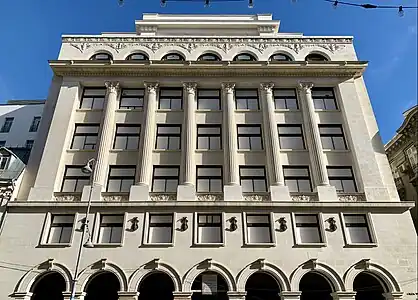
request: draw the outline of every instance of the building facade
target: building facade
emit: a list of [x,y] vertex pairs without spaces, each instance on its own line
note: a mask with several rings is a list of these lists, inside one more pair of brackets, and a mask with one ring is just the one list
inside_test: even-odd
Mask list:
[[362,77],[367,63],[356,58],[352,37],[316,37],[278,32],[280,23],[268,15],[168,15],[146,14],[136,24],[136,32],[85,36],[64,36],[58,60],[49,61],[54,74],[37,143],[32,153],[16,199],[10,203],[0,238],[0,250],[3,266],[0,270],[0,299],[70,299],[73,285],[76,299],[176,300],[331,299],[416,299],[417,245],[409,210],[414,204],[409,201],[400,201]]
[[389,161],[401,201],[415,201],[415,207],[410,210],[412,218],[414,222],[415,228],[418,233],[418,214],[416,205],[418,204],[417,186],[418,176],[418,156],[417,152],[418,144],[418,134],[417,117],[418,107],[414,106],[403,113],[404,121],[393,138],[385,145],[385,148]]

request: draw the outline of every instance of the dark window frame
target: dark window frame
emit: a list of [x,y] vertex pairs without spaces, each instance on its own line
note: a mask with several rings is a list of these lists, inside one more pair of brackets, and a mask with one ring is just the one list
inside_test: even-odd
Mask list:
[[[125,89],[122,89],[119,102],[119,109],[139,109],[143,110],[144,106],[145,90],[146,89],[127,88],[123,88]],[[140,90],[144,91],[144,92],[142,96],[142,106],[141,103],[141,96],[133,95],[123,95],[123,92],[129,90]],[[139,99],[140,104],[138,105],[122,105],[122,103],[124,99]]]
[[[252,54],[247,52],[242,52],[244,53],[240,53],[236,55],[233,59],[233,61],[242,61],[246,62],[251,61],[257,61],[257,60],[256,56]],[[245,60],[240,59],[240,55],[241,56],[243,55],[247,55],[251,58],[249,60],[245,59]]]
[[41,120],[41,116],[37,116],[33,118],[32,123],[29,129],[29,132],[36,132],[38,131]]
[[[212,53],[204,53],[199,56],[197,60],[200,61],[204,61],[208,62],[207,61],[211,62],[216,61],[221,61],[221,57],[219,55]],[[210,59],[208,60],[202,58],[206,56],[211,57],[215,59]]]
[[[100,128],[100,124],[98,123],[76,123],[75,125],[74,132],[72,140],[70,147],[70,149],[75,149],[77,148],[73,148],[74,142],[76,136],[83,136],[84,138],[83,146],[81,149],[81,150],[86,149],[92,150],[96,148],[97,145]],[[77,133],[77,128],[80,127],[97,127],[97,133]],[[86,143],[86,138],[89,137],[93,137],[91,136],[96,136],[96,141],[94,144]],[[90,145],[93,147],[91,148],[86,148],[86,145]]]
[[317,53],[309,53],[307,56],[306,54],[305,61],[319,62],[320,61],[328,61],[327,57],[321,54]]
[[[123,235],[124,225],[125,216],[122,214],[100,214],[100,219],[98,237],[98,243],[101,244],[118,244],[122,243],[123,239]],[[110,227],[111,229],[110,236],[110,240],[105,242],[101,241],[100,239],[101,229],[103,228],[107,228]],[[112,242],[112,235],[114,228],[121,228],[121,237],[120,241],[114,242]],[[118,217],[122,217],[122,222],[120,223],[111,222],[105,223],[103,221],[103,217],[107,217],[106,216]]]
[[[235,105],[235,109],[238,110],[255,110],[250,108],[249,109],[248,100],[256,100],[257,102],[257,107],[256,111],[259,111],[260,109],[260,97],[258,89],[235,89],[234,93]],[[237,91],[256,91],[256,96],[241,96],[237,97]],[[238,108],[238,101],[236,100],[245,100],[246,106],[244,109]]]
[[[173,223],[174,217],[174,213],[149,213],[148,218],[148,224],[147,243],[150,244],[169,244],[173,243],[173,230],[174,228]],[[151,228],[157,228],[159,227],[166,227],[171,229],[171,240],[170,242],[162,243],[151,242],[150,237]],[[161,222],[152,222],[152,217],[154,216],[163,216],[167,217],[167,216],[171,217],[171,221],[170,223],[166,222],[167,223]]]
[[[126,57],[126,60],[139,61],[148,61],[149,59],[148,55],[141,52],[135,52],[133,53],[132,53]],[[145,58],[141,59],[132,59],[133,55],[134,56],[137,55],[141,55]]]
[[[139,149],[140,139],[141,130],[141,126],[140,124],[136,124],[118,123],[120,124],[116,124],[115,136],[113,144],[113,149],[121,149],[126,150],[128,149],[127,145],[128,146],[129,137],[138,137],[138,143],[136,148],[133,149]],[[124,127],[128,127],[132,128],[136,127],[140,130],[139,131],[138,133],[118,133],[118,129]],[[123,148],[115,148],[116,144],[116,141],[117,137],[126,137],[125,143],[125,147]]]
[[0,155],[0,170],[5,170],[7,169],[10,162],[10,160],[11,156],[9,155]]
[[[66,180],[76,180],[76,182],[74,186],[76,189],[79,180],[87,180],[89,183],[91,180],[91,175],[89,174],[84,174],[83,172],[83,176],[70,176],[66,175],[69,168],[70,169],[80,169],[80,170],[85,166],[83,165],[66,165],[65,168],[64,174],[61,187],[61,192],[63,192],[63,188]],[[82,193],[80,192],[76,192],[75,190],[71,192],[68,193]],[[89,184],[88,182],[87,186]]]
[[[106,88],[100,87],[84,87],[80,102],[79,109],[103,109],[104,107],[104,103],[106,98],[106,94],[107,94]],[[90,95],[86,96],[85,94],[86,90],[98,90],[105,91],[105,93],[104,95],[100,94],[94,95]],[[91,98],[92,98],[91,106],[89,107],[83,107],[83,102],[86,97]],[[93,108],[94,106],[94,102],[97,101],[102,101],[102,105],[101,108]]]
[[[137,170],[135,165],[109,165],[109,169],[107,178],[106,187],[106,192],[119,193],[127,193],[122,191],[121,190],[124,180],[132,180],[132,185],[136,184],[135,183],[135,178]],[[129,176],[113,175],[111,175],[111,171],[116,169],[127,169],[134,170],[134,174]],[[119,191],[109,191],[109,184],[110,180],[120,180],[119,189]]]
[[[178,185],[179,185],[180,179],[180,166],[176,165],[154,165],[153,168],[152,180],[152,184],[151,191],[154,192],[154,181],[155,179],[164,180],[164,192],[161,193],[168,193],[166,192],[167,186],[167,180],[177,180]],[[156,176],[155,174],[155,170],[157,169],[175,169],[177,170],[177,174],[176,176],[172,175],[166,175],[162,176],[160,175]]]
[[[359,243],[361,244],[369,244],[374,242],[373,240],[373,236],[371,231],[371,227],[369,223],[369,220],[366,214],[360,214],[352,213],[354,214],[348,213],[343,213],[344,222],[344,226],[347,228],[352,227],[362,228],[366,228],[369,240],[369,241],[364,243]],[[365,223],[347,223],[345,216],[360,216],[364,217]],[[360,242],[353,242],[350,235],[350,233],[348,230],[346,231],[349,237],[351,243],[358,243]]]
[[[311,93],[314,104],[314,108],[320,110],[318,109],[325,110],[329,110],[334,111],[339,109],[339,105],[338,107],[336,96],[335,93],[334,88],[323,88],[321,87],[315,88],[316,87],[312,88],[312,93]],[[315,96],[315,91],[331,91],[332,93],[332,97],[326,96]],[[335,108],[327,108],[326,103],[328,103],[324,100],[329,99],[333,100],[333,101]],[[320,100],[324,108],[316,108],[315,106],[315,102],[319,102]]]
[[[163,61],[185,61],[185,57],[181,54],[177,53],[168,53],[164,55],[161,59]],[[171,55],[175,55],[179,58],[173,59],[169,59],[167,58]]]
[[0,130],[0,133],[6,133],[10,132],[11,129],[14,122],[14,117],[6,117],[4,120],[4,122]]
[[[208,110],[206,109],[200,109],[199,106],[199,101],[201,98],[214,100],[218,100],[218,109],[215,110],[215,109],[211,111],[220,111],[222,110],[221,103],[221,93],[220,89],[198,89],[197,92],[197,110]],[[218,96],[208,96],[200,97],[199,92],[202,91],[216,91],[214,90],[218,91]]]
[[[96,53],[90,57],[90,60],[101,61],[108,61],[113,60],[113,56],[111,54],[104,52],[100,52]],[[101,55],[106,55],[106,58],[96,58]]]
[[[197,213],[196,216],[197,220],[196,221],[197,239],[197,243],[208,243],[206,242],[201,242],[200,236],[199,233],[199,228],[204,227],[208,227],[219,228],[220,236],[220,241],[213,244],[217,244],[225,242],[224,241],[223,226],[223,220],[222,213]],[[219,217],[219,222],[213,221],[213,217]],[[200,217],[205,217],[205,222],[200,222]]]
[[[296,104],[296,108],[293,108],[295,110],[299,110],[299,103],[297,95],[296,89],[290,88],[281,88],[283,89],[277,88],[279,89],[274,89],[273,92],[274,101],[275,109],[280,109],[282,108],[278,108],[277,101],[284,100],[285,108],[283,109],[293,109],[291,108],[289,108],[288,101],[293,100],[294,100]],[[294,93],[294,98],[293,98],[289,96],[276,96],[276,93],[275,95],[274,91],[278,90],[276,91],[283,90],[292,90]]]
[[[300,227],[304,227],[317,228],[318,230],[320,241],[313,244],[320,244],[325,243],[325,238],[323,234],[322,233],[321,225],[319,215],[317,214],[303,214],[295,213],[295,228]],[[317,223],[308,223],[306,222],[302,223],[298,223],[297,217],[299,216],[311,216],[309,217],[315,216],[316,222]],[[302,241],[301,237],[299,237],[300,241],[300,243],[305,244],[307,244],[303,241]]]
[[[247,192],[250,193],[254,193],[254,180],[264,180],[265,187],[265,191],[263,192],[267,192],[268,190],[268,186],[266,169],[264,165],[242,165],[244,166],[239,166],[239,170],[240,184],[242,187],[242,180],[251,180],[252,184],[252,192]],[[264,175],[265,176],[255,175],[248,176],[246,175],[241,175],[241,171],[244,169],[263,169]]]
[[[157,129],[155,145],[155,149],[160,150],[181,150],[181,139],[182,125],[180,124],[157,124]],[[159,134],[158,129],[161,128],[164,127],[169,127],[174,128],[176,127],[180,129],[179,132],[180,133],[160,133]],[[168,137],[167,142],[168,149],[163,149],[157,148],[158,142],[158,137]],[[170,146],[170,137],[178,137],[179,139],[179,148],[177,149],[171,149]]]
[[[51,214],[51,219],[48,232],[46,239],[46,244],[67,244],[68,242],[62,242],[62,237],[63,229],[66,228],[71,228],[72,231],[74,226],[75,215],[71,214]],[[56,228],[54,227],[60,227],[61,229],[59,240],[58,242],[50,242],[52,228]],[[69,223],[54,223],[54,217],[55,217],[58,216],[69,217],[69,216],[73,217],[73,222]],[[70,240],[69,242],[71,242],[71,237],[70,235]]]
[[[178,88],[164,87],[159,89],[158,106],[157,110],[165,109],[167,108],[161,108],[161,99],[168,100],[169,100],[170,108],[167,109],[172,110],[182,110],[183,108],[183,102],[184,92],[182,88]],[[179,96],[162,96],[162,94],[164,91],[168,91],[171,90],[181,91],[181,95]],[[180,109],[177,109],[171,107],[173,106],[172,104],[173,100],[180,100]]]
[[[292,58],[288,55],[284,53],[282,53],[278,52],[280,53],[276,53],[272,54],[269,58],[269,61],[292,61]],[[286,59],[274,59],[275,56],[281,56],[285,58]]]
[[[351,172],[351,177],[347,176],[328,176],[329,181],[334,180],[352,180],[354,185],[355,191],[356,192],[358,192],[358,188],[355,176],[353,171],[353,167],[351,166],[327,166],[327,173],[329,169],[337,170],[335,169],[349,169]],[[345,193],[345,191],[338,191],[336,192]],[[341,181],[341,184],[344,188],[344,186]]]
[[[221,150],[222,148],[222,125],[220,124],[197,124],[196,146],[196,149],[211,150]],[[200,128],[218,128],[219,130],[219,134],[202,133],[198,133]],[[219,138],[220,142],[220,148],[212,149],[210,146],[211,138]],[[209,147],[208,149],[200,148],[199,147],[199,138],[208,138],[208,143]]]
[[[265,244],[269,244],[274,242],[273,238],[272,225],[271,215],[268,213],[259,213],[261,214],[253,213],[246,213],[245,215],[245,219],[247,230],[246,235],[247,233],[247,237],[248,243],[250,243],[251,244],[249,240],[250,240],[248,228],[253,227],[261,227],[268,228],[269,230],[270,239],[269,242],[262,243]],[[248,221],[248,217],[252,217],[254,216],[261,216],[269,218],[267,223],[249,223]]]
[[34,140],[26,140],[25,144],[25,148],[32,149],[34,144]]
[[[306,150],[306,145],[303,130],[303,125],[301,124],[278,124],[277,126],[278,130],[279,140],[280,149],[294,149],[292,148],[282,148],[280,137],[300,137],[302,141],[303,148],[301,149],[296,149],[299,150]],[[281,127],[286,128],[284,127],[291,128],[300,128],[300,134],[292,133],[280,133],[279,127],[280,128]]]
[[[219,193],[223,191],[212,191],[211,188],[211,180],[221,180],[221,190],[224,184],[223,179],[223,169],[222,165],[197,165],[196,168],[196,192],[199,193],[198,189],[199,185],[199,183],[198,185],[199,179],[209,180],[209,191],[205,191],[201,193]],[[220,169],[220,175],[216,176],[209,176],[199,175],[199,169]]]
[[[313,190],[311,176],[310,168],[309,166],[295,165],[286,165],[288,166],[283,166],[283,177],[286,185],[286,180],[296,180],[296,181],[298,188],[298,192],[293,192],[296,193],[301,193],[299,186],[299,181],[297,180],[308,180],[309,182],[310,188],[310,192],[314,191]],[[302,169],[307,170],[307,176],[292,176],[294,175],[286,176],[285,174],[285,170],[288,169]],[[304,192],[306,191],[301,191]]]
[[[341,150],[347,150],[348,148],[348,146],[345,137],[343,127],[341,124],[319,124],[318,127],[319,127],[320,137],[330,137],[332,142],[332,148],[329,150],[339,150],[341,149],[336,149],[334,139],[334,137],[338,137],[343,139],[344,145],[344,149]],[[339,128],[341,131],[342,132],[337,134],[335,133],[321,133],[321,128]],[[328,149],[330,148],[325,148]]]
[[[264,150],[263,133],[261,124],[238,124],[237,127],[237,135],[238,149],[243,150]],[[251,127],[256,127],[260,129],[260,133],[259,134],[249,133],[239,133],[239,128],[248,128]],[[260,138],[261,148],[259,149],[253,149],[251,142],[252,141],[251,137],[258,137]],[[250,147],[248,148],[241,148],[240,145],[240,137],[244,138],[248,138]]]

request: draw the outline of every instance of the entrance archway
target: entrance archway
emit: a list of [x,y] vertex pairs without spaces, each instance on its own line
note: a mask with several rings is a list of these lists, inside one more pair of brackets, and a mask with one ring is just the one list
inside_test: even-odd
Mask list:
[[170,276],[163,272],[153,272],[145,277],[141,282],[139,286],[139,296],[138,300],[156,300],[154,299],[163,300],[172,300],[173,298],[174,284]]
[[36,280],[32,286],[31,291],[33,294],[30,300],[63,300],[63,293],[66,288],[66,283],[64,278],[59,273],[55,272],[51,272],[44,275],[40,275]]
[[85,300],[118,300],[118,293],[120,290],[120,284],[118,278],[113,273],[109,272],[102,272],[96,275],[91,278],[87,284],[86,291],[86,295]]
[[328,280],[323,276],[318,273],[314,272],[309,272],[304,275],[300,281],[298,290],[302,292],[300,300],[332,300],[331,294],[333,290]]
[[279,294],[281,290],[279,285],[277,281],[273,277],[267,273],[263,272],[256,272],[249,277],[246,283],[245,288],[246,292],[247,292],[246,296],[246,300],[280,300]]
[[356,291],[356,295],[355,300],[383,300],[385,299],[383,295],[385,291],[381,281],[379,280],[373,275],[366,272],[361,272],[356,276],[354,280],[353,287],[354,291]]
[[[197,276],[193,283],[191,288],[193,292],[192,296],[192,300],[228,300],[228,296],[227,294],[228,290],[228,286],[226,280],[222,276],[215,272],[208,271],[204,272]],[[211,295],[202,295],[202,286],[205,280],[206,275],[209,275],[209,277],[216,278],[217,288],[217,292]]]

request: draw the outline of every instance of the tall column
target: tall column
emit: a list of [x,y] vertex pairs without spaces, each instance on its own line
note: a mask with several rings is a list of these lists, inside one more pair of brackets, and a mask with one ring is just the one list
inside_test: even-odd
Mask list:
[[[91,194],[92,200],[101,200],[101,193],[105,185],[107,174],[109,158],[109,151],[112,145],[113,132],[115,127],[115,111],[117,107],[117,101],[119,89],[119,82],[106,82],[107,92],[105,102],[105,106],[101,124],[101,130],[98,141],[99,141],[95,165],[92,176],[92,183],[93,185]],[[88,186],[83,188],[82,201],[89,201],[88,197],[89,193]]]
[[290,197],[288,189],[284,184],[283,169],[280,160],[280,148],[277,124],[275,118],[275,113],[273,91],[274,83],[263,83],[259,86],[262,92],[262,100],[263,122],[266,146],[267,166],[269,172],[271,201],[290,201]]
[[177,200],[187,200],[191,201],[195,200],[195,158],[194,160],[196,140],[195,136],[196,134],[195,113],[196,91],[197,84],[192,82],[183,84],[185,93],[185,106],[183,128],[182,127],[183,137],[182,159],[184,168],[183,173],[183,185],[178,185]]
[[335,187],[330,186],[327,172],[325,159],[322,147],[319,129],[316,117],[314,105],[311,90],[314,84],[306,82],[299,83],[298,87],[302,100],[303,109],[304,129],[306,133],[306,138],[308,142],[308,146],[310,155],[312,168],[316,178],[316,188],[318,195],[320,201],[337,201],[337,197]]
[[237,133],[237,128],[235,118],[235,106],[234,93],[235,83],[222,83],[223,95],[223,129],[224,159],[226,167],[224,174],[226,174],[225,178],[224,195],[224,200],[229,201],[237,201],[242,200],[242,190],[240,184],[239,175],[238,156],[237,152],[238,148]]
[[156,125],[155,116],[157,104],[157,95],[158,83],[145,83],[147,93],[146,96],[146,103],[144,115],[143,132],[140,147],[140,152],[137,164],[137,172],[138,176],[136,185],[131,186],[129,201],[147,201],[149,198],[149,188],[151,180],[152,166],[152,153],[154,148],[155,134],[155,129]]

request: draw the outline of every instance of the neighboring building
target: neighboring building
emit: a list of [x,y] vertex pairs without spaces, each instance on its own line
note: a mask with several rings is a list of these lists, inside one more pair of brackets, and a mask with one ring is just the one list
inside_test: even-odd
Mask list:
[[[408,210],[415,204],[400,201],[362,77],[368,63],[357,59],[351,37],[313,37],[279,32],[279,21],[272,20],[271,15],[169,15],[145,14],[144,19],[136,22],[136,32],[81,36],[64,36],[58,60],[49,61],[54,74],[37,141],[30,158],[16,200],[11,202],[0,238],[0,299],[70,299],[72,280],[76,278],[76,299],[167,300],[282,299],[325,300],[416,299],[417,257],[416,236]],[[83,165],[92,158],[96,159],[91,177]],[[83,219],[89,206],[88,223]],[[75,268],[79,256],[81,268]]]
[[402,201],[415,201],[415,207],[411,209],[411,215],[418,233],[418,214],[417,210],[418,200],[417,190],[418,174],[418,156],[417,152],[418,144],[418,117],[417,119],[418,106],[414,106],[403,113],[404,119],[403,123],[397,131],[395,135],[385,146],[385,150],[387,154],[392,170],[399,196]]

